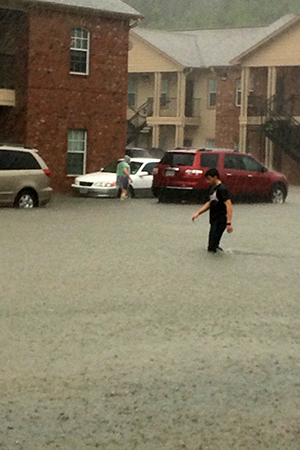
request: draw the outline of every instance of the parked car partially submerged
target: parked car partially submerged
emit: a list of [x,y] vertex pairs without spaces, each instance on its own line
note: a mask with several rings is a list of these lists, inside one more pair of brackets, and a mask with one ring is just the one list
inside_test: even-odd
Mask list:
[[[116,186],[116,171],[118,163],[123,159],[111,162],[98,172],[88,174],[77,177],[72,185],[74,195],[93,197],[108,197],[112,198],[118,196],[118,190]],[[153,169],[159,161],[159,159],[149,158],[132,158],[130,162],[130,167],[132,182],[129,187],[128,194],[131,197],[152,197],[152,191]]]
[[19,208],[30,209],[34,207],[44,205],[50,201],[52,190],[50,186],[50,171],[44,161],[39,155],[37,150],[30,148],[17,145],[5,144],[0,144],[0,205],[14,206]]
[[283,203],[287,197],[288,191],[288,182],[286,178],[283,174],[269,170],[258,162],[250,155],[241,153],[226,149],[187,149],[182,148],[173,150],[167,152],[156,167],[153,174],[153,194],[161,201],[167,200],[175,196],[183,198],[191,198],[202,199],[205,195],[208,185],[204,176],[206,171],[211,168],[217,168],[220,174],[220,178],[226,185],[232,197],[259,197],[271,200],[274,203]]

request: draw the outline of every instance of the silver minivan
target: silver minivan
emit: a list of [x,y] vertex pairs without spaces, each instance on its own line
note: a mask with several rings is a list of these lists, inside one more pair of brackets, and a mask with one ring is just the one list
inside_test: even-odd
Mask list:
[[0,144],[0,205],[14,206],[20,208],[30,208],[47,204],[51,198],[52,189],[50,186],[50,171],[42,158],[38,154],[37,150],[21,146],[6,144]]

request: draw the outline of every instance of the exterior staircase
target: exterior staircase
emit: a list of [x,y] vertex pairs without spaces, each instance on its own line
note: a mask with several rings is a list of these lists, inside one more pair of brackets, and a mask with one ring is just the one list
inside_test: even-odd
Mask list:
[[136,110],[133,110],[134,113],[131,118],[127,120],[127,145],[134,141],[139,135],[147,126],[147,117],[152,116],[153,114],[153,98],[147,98],[149,99]]
[[262,130],[265,136],[275,143],[295,161],[300,165],[300,124],[286,109],[287,105],[277,104],[279,103],[275,95],[266,102],[265,109],[262,114],[265,118],[262,126]]

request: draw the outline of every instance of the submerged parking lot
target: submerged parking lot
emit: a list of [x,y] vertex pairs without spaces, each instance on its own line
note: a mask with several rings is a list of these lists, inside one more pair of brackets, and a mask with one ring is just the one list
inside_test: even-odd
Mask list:
[[300,217],[300,188],[292,188],[285,205],[257,204],[234,204],[233,234],[223,236],[222,245],[226,250],[223,254],[207,255],[208,216],[201,216],[192,224],[191,217],[198,205],[184,204],[160,204],[154,199],[131,200],[75,198],[56,195],[48,207],[27,211],[1,208],[1,265],[0,278],[2,289],[0,324],[1,349],[0,374],[0,449],[10,450],[98,448],[108,450],[165,450],[300,449],[299,349],[300,335],[299,273],[300,251],[299,229]]

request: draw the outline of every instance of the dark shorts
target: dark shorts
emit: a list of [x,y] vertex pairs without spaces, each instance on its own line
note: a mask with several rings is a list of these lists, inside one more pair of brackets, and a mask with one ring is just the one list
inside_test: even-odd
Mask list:
[[129,184],[129,180],[127,176],[118,176],[116,182],[117,187],[120,189],[128,190]]

